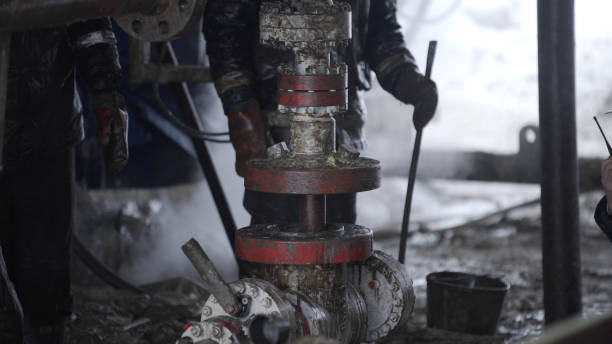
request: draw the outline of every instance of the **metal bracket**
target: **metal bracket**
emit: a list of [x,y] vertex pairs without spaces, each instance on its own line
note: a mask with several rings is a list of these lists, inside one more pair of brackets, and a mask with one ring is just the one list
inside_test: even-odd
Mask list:
[[150,62],[151,48],[151,44],[137,39],[132,39],[130,43],[130,81],[135,84],[152,83],[179,83],[183,82],[190,83],[208,83],[213,81],[210,72],[210,68],[194,65],[153,64]]

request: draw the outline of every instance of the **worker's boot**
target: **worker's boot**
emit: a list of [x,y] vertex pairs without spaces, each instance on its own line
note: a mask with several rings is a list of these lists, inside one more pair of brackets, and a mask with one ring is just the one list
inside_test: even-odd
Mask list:
[[12,283],[9,278],[5,262],[0,247],[0,343],[15,344],[23,344],[23,315],[22,308]]

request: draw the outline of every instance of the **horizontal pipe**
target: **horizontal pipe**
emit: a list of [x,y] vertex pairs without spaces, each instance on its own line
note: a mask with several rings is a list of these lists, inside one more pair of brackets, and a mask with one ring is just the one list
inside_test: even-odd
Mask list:
[[164,4],[167,0],[6,0],[0,2],[0,31],[20,31],[45,27],[51,27],[79,21],[108,16],[118,16],[137,13],[152,14]]

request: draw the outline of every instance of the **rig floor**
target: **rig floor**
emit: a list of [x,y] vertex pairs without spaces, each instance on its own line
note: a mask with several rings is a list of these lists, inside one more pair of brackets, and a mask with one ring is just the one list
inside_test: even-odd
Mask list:
[[[539,205],[533,205],[484,222],[443,231],[419,231],[409,238],[406,261],[414,283],[417,300],[414,314],[404,334],[391,343],[513,343],[542,332],[543,324],[542,291],[540,241],[540,224]],[[100,343],[173,343],[183,331],[183,325],[199,317],[198,300],[203,300],[207,292],[191,280],[179,278],[144,286],[152,293],[150,297],[141,296],[100,286],[96,287],[74,285],[75,309],[68,327],[69,343],[89,344]],[[484,337],[465,335],[426,328],[426,289],[425,276],[431,271],[453,270],[480,273],[500,273],[512,287],[507,296],[497,335],[493,337]],[[612,256],[612,245],[595,225],[592,219],[592,211],[602,194],[590,193],[581,195],[581,240],[583,275],[583,302],[585,316],[601,314],[612,308],[612,268],[609,261]],[[375,248],[397,255],[400,237],[394,234],[375,231]]]

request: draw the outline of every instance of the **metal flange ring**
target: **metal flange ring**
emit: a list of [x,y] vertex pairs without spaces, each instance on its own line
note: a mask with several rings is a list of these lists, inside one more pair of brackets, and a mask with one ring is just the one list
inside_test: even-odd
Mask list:
[[289,194],[332,194],[362,192],[377,189],[380,185],[380,163],[376,160],[365,158],[356,158],[347,163],[331,159],[316,161],[308,161],[304,158],[300,159],[275,159],[277,160],[259,159],[249,160],[245,174],[245,187],[250,190],[262,192]]
[[247,227],[236,231],[235,253],[238,258],[247,262],[265,264],[300,265],[333,264],[339,264],[364,260],[372,255],[372,230],[361,226],[348,224],[343,224],[344,229],[340,231],[321,232],[313,233],[309,237],[302,233],[294,238],[288,237],[279,233],[281,231],[278,225],[259,225]]
[[206,6],[207,0],[169,0],[159,9],[157,14],[150,15],[142,14],[131,14],[115,18],[120,27],[133,37],[141,41],[156,42],[167,41],[179,37],[189,31],[202,17]]

